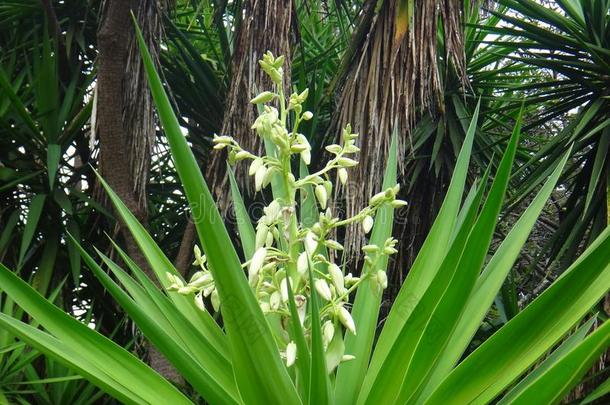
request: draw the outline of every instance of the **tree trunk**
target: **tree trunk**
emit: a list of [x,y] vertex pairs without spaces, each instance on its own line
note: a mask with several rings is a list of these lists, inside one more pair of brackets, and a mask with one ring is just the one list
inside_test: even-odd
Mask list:
[[[140,222],[146,225],[147,213],[146,186],[151,152],[155,136],[155,124],[151,96],[139,57],[131,15],[132,10],[142,29],[152,54],[157,54],[160,31],[159,15],[156,2],[151,0],[138,1],[134,0],[106,0],[103,4],[97,38],[99,53],[97,63],[96,133],[100,141],[100,170],[105,179]],[[163,376],[177,382],[181,381],[180,376],[167,360],[152,345],[147,345],[148,356],[150,365]],[[124,239],[128,253],[138,266],[145,270],[151,279],[156,280],[145,259],[127,228],[121,226],[121,233]]]
[[[437,42],[438,22],[443,21],[446,57],[451,60],[455,69],[463,76],[464,64],[461,28],[461,2],[457,0],[417,0],[410,2],[383,1],[379,8],[378,2],[372,0],[367,2],[359,24],[342,65],[343,69],[340,75],[336,111],[333,120],[333,130],[336,134],[347,124],[351,124],[354,132],[360,134],[358,165],[350,174],[349,182],[343,190],[348,217],[354,215],[367,204],[370,197],[380,190],[392,135],[397,133],[399,172],[408,172],[411,128],[423,114],[430,113],[442,120],[443,104],[443,79],[439,75]],[[427,204],[396,212],[395,235],[401,235],[399,242],[400,253],[394,263],[396,269],[405,269],[415,256],[429,229],[443,181],[432,181],[422,189],[411,184],[412,194],[405,195],[406,185],[404,176],[400,176],[402,198],[413,204]],[[353,226],[346,232],[345,259],[355,262],[359,261],[363,236],[360,226]],[[402,280],[402,273],[396,279]]]
[[[284,67],[284,91],[289,94],[291,73],[290,62],[291,25],[292,19],[292,0],[246,0],[243,11],[244,19],[239,23],[231,65],[231,81],[226,103],[221,134],[234,137],[243,148],[259,155],[264,151],[262,141],[250,128],[258,114],[255,106],[249,102],[256,94],[271,87],[272,83],[259,67],[258,62],[266,51],[271,51],[275,56],[283,55],[287,58]],[[226,171],[226,153],[215,152],[209,165],[206,176],[222,213],[226,210],[230,202]],[[236,175],[243,191],[250,190],[246,167],[242,164],[238,168]]]

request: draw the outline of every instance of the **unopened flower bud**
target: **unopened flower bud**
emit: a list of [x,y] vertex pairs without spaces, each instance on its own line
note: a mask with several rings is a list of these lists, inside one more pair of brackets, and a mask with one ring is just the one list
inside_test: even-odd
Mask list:
[[194,300],[195,304],[201,311],[205,311],[206,310],[205,307],[202,294],[200,293],[195,295]]
[[303,276],[307,273],[308,269],[308,259],[307,252],[302,252],[299,256],[297,260],[297,270],[300,275]]
[[398,200],[393,200],[391,203],[393,208],[401,208],[409,204],[406,201],[397,199]]
[[366,215],[362,222],[362,227],[365,234],[368,234],[371,230],[374,224],[374,220],[370,215]]
[[280,307],[282,296],[281,298],[281,293],[277,291],[276,291],[271,294],[271,295],[269,299],[269,303],[271,311],[272,310],[276,310]]
[[240,161],[251,157],[253,156],[250,152],[242,150],[237,153],[236,152],[235,159],[236,161]]
[[304,243],[306,251],[309,255],[313,255],[315,252],[318,243],[315,236],[310,230],[306,235],[304,239]]
[[256,277],[263,264],[267,254],[267,248],[259,248],[254,254],[252,258],[248,269],[249,277],[251,280]]
[[351,315],[347,309],[342,306],[340,306],[338,310],[338,317],[340,321],[345,327],[347,329],[355,335],[356,335],[356,333],[354,321]]
[[326,246],[334,250],[342,251],[343,250],[343,246],[338,242],[334,240],[326,240],[324,243]]
[[329,152],[335,154],[337,154],[341,152],[342,148],[340,145],[334,144],[332,144],[325,147],[325,149]]
[[250,103],[255,104],[267,103],[275,98],[276,94],[273,93],[268,91],[265,91],[260,94],[251,100],[250,99]]
[[314,283],[316,290],[319,294],[324,300],[329,301],[332,299],[331,291],[330,288],[325,280],[321,279],[317,279]]
[[366,253],[370,254],[378,252],[380,248],[376,245],[370,244],[362,247],[362,250]]
[[267,173],[267,168],[263,165],[262,165],[256,170],[255,175],[255,190],[259,192],[262,188],[263,182]]
[[342,270],[334,263],[330,263],[328,267],[328,272],[331,277],[333,283],[339,294],[344,294],[346,291],[344,285],[344,278]]
[[326,209],[327,199],[328,201],[328,196],[326,188],[322,185],[317,185],[315,188],[315,194],[319,202],[322,209]]
[[295,343],[291,341],[292,342],[289,342],[286,348],[286,363],[287,367],[291,367],[295,362],[296,358],[296,354],[297,348]]
[[386,197],[385,192],[381,192],[376,194],[370,199],[369,204],[373,206],[378,204],[383,201]]
[[263,166],[264,162],[262,158],[258,157],[259,158],[255,158],[250,165],[248,174],[251,176],[255,175],[255,174],[260,167]]
[[332,340],[334,336],[335,330],[334,326],[332,321],[328,320],[327,320],[322,327],[322,332],[323,342],[326,347]]
[[353,355],[346,354],[342,356],[341,361],[342,362],[346,362],[355,359],[355,356]]
[[347,169],[343,168],[340,168],[338,171],[338,176],[341,183],[341,184],[345,185],[347,182],[348,178],[348,174]]
[[359,163],[358,162],[350,158],[342,157],[337,160],[340,167],[346,168],[355,166]]
[[269,230],[268,226],[264,224],[259,224],[257,227],[256,235],[255,240],[255,248],[257,249],[261,247],[265,244]]

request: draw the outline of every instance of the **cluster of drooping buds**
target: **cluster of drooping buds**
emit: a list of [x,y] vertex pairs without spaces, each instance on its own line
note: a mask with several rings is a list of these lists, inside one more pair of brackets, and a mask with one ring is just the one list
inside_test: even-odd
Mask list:
[[192,275],[190,281],[186,284],[177,276],[171,273],[166,273],[168,279],[170,283],[167,291],[175,291],[181,294],[187,295],[194,294],[195,303],[200,309],[205,311],[204,299],[209,297],[214,311],[218,311],[220,307],[220,302],[212,274],[206,266],[206,256],[202,254],[199,247],[195,245],[194,249],[195,261],[192,263],[200,269]]
[[[349,169],[359,164],[352,156],[359,151],[356,142],[358,135],[353,133],[350,124],[343,129],[340,142],[325,147],[332,157],[319,171],[295,176],[292,171],[293,157],[297,157],[308,167],[311,162],[311,147],[306,137],[298,131],[300,122],[313,118],[313,113],[303,110],[308,96],[308,90],[283,97],[283,57],[276,58],[268,51],[259,63],[275,85],[275,91],[264,91],[250,101],[259,105],[260,114],[251,127],[266,142],[267,154],[259,156],[245,150],[230,136],[214,136],[215,149],[228,149],[230,164],[250,159],[248,174],[253,177],[256,192],[261,191],[271,184],[281,183],[282,191],[274,189],[274,198],[264,209],[264,214],[257,220],[254,252],[242,266],[247,269],[248,280],[263,312],[273,320],[271,328],[280,328],[274,332],[288,367],[294,363],[297,355],[296,346],[290,339],[287,328],[291,314],[291,296],[294,301],[299,319],[306,337],[310,337],[312,321],[308,316],[308,305],[313,289],[321,300],[320,319],[329,372],[342,361],[350,360],[353,356],[343,353],[344,330],[356,335],[357,327],[350,313],[350,298],[365,279],[369,279],[377,294],[388,286],[383,264],[389,255],[396,253],[396,240],[389,237],[382,246],[371,244],[362,247],[367,268],[360,277],[355,277],[336,261],[344,247],[332,236],[337,234],[336,229],[352,224],[360,224],[366,235],[374,228],[376,211],[387,203],[399,208],[407,203],[397,199],[398,185],[389,188],[373,196],[366,207],[353,217],[342,219],[335,216],[329,202],[333,200],[333,172],[343,186],[348,181]],[[205,258],[196,247],[194,264],[201,267],[188,284],[172,279],[172,290],[185,294],[194,294],[203,308],[203,299],[209,296],[215,309],[220,305],[211,274],[205,267]],[[302,197],[315,198],[320,212],[316,222],[306,226],[297,219],[297,192]]]

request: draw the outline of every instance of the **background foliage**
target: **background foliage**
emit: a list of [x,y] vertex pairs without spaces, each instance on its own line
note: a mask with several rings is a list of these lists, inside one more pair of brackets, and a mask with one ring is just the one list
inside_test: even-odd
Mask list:
[[[609,224],[610,161],[607,157],[610,146],[610,2],[606,0],[560,0],[436,1],[425,16],[421,1],[301,0],[262,3],[285,13],[270,21],[282,36],[246,30],[250,0],[178,0],[174,2],[141,2],[159,5],[153,17],[143,12],[144,19],[159,21],[163,31],[152,31],[152,42],[159,44],[157,61],[185,135],[209,181],[222,178],[223,170],[211,169],[211,137],[227,127],[227,120],[238,128],[246,128],[248,111],[235,111],[230,92],[246,75],[235,73],[239,56],[280,45],[273,41],[284,37],[282,52],[289,58],[292,87],[311,89],[306,108],[316,114],[302,129],[315,151],[314,163],[323,156],[323,149],[347,118],[359,120],[362,142],[379,147],[360,156],[368,171],[354,182],[336,206],[348,210],[367,192],[357,194],[366,178],[370,188],[380,187],[391,134],[398,133],[401,197],[411,205],[396,218],[394,235],[401,241],[398,258],[389,265],[390,287],[383,302],[386,307],[393,301],[439,210],[477,102],[481,102],[469,183],[491,164],[494,172],[522,107],[524,125],[493,250],[572,144],[571,155],[523,253],[478,332],[471,350],[529,303],[567,268]],[[113,236],[127,250],[132,243],[124,236],[91,168],[100,168],[103,135],[96,130],[98,111],[96,99],[101,22],[108,18],[113,1],[38,0],[16,1],[0,2],[0,261],[63,309],[141,356],[149,351],[140,334],[81,261],[80,254],[67,235],[120,261],[106,234]],[[0,329],[0,399],[25,403],[71,403],[77,392],[82,403],[111,402],[99,390]],[[153,125],[154,148],[150,154],[150,169],[145,175],[147,228],[181,272],[188,273],[195,233],[187,213],[187,204],[170,157],[167,137]],[[581,398],[607,377],[603,358],[586,382],[572,394]],[[1,296],[1,313],[28,320],[9,298]],[[246,191],[244,198],[254,218],[260,201]],[[409,103],[389,97],[402,91],[409,94]],[[599,319],[605,319],[607,304],[599,303]],[[240,69],[256,69],[257,56]],[[425,51],[426,69],[417,64]],[[264,84],[252,79],[250,91]],[[404,51],[396,65],[396,49]],[[394,119],[380,119],[384,110]],[[419,56],[412,61],[405,49]]]

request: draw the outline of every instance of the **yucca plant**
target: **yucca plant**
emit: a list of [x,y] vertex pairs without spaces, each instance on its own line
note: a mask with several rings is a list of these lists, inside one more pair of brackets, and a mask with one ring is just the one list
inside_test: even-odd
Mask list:
[[[254,126],[268,148],[265,156],[255,156],[224,135],[216,138],[216,148],[229,148],[230,161],[249,160],[257,190],[270,186],[273,196],[255,230],[233,180],[232,189],[244,259],[239,258],[176,118],[149,55],[140,40],[142,53],[161,121],[193,215],[203,252],[196,251],[197,273],[187,282],[110,188],[101,179],[116,210],[145,255],[162,288],[158,288],[117,245],[117,249],[129,273],[104,254],[97,252],[117,281],[107,274],[83,248],[79,248],[86,263],[149,339],[168,358],[206,402],[217,404],[430,403],[488,403],[499,398],[501,403],[557,403],[610,343],[610,324],[606,323],[588,335],[592,320],[579,328],[580,322],[610,287],[610,229],[606,230],[554,284],[475,351],[461,359],[524,244],[567,159],[568,151],[494,254],[486,261],[519,139],[518,123],[489,188],[489,171],[464,194],[478,112],[477,108],[461,149],[453,177],[440,212],[376,341],[378,315],[385,276],[384,269],[396,243],[391,237],[393,210],[404,204],[396,199],[396,146],[392,146],[382,189],[354,218],[337,219],[328,207],[331,173],[344,180],[355,163],[348,155],[357,150],[354,134],[346,127],[341,144],[326,147],[334,156],[319,172],[307,173],[310,150],[297,126],[313,114],[302,109],[307,91],[283,97],[281,59],[267,53],[261,64],[275,84],[275,90],[263,92],[252,101],[261,104],[276,102],[280,107],[264,106]],[[45,328],[46,332],[0,313],[1,327],[84,376],[125,404],[189,404],[191,400],[130,353],[51,304],[6,267],[0,265],[0,282],[5,293]],[[360,221],[366,233],[371,232],[362,269],[349,269],[349,264],[338,261],[341,245],[331,238],[337,227]],[[222,324],[217,323],[208,309],[220,310]],[[298,157],[299,176],[291,169]]]

